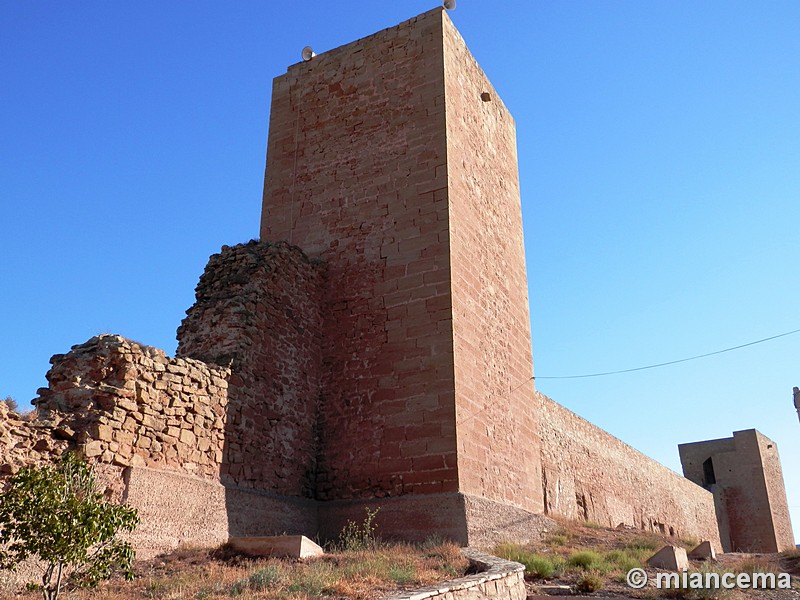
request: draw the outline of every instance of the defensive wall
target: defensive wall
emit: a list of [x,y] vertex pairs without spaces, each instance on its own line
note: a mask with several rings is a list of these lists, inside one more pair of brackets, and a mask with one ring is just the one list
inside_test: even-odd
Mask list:
[[536,398],[542,443],[542,480],[546,514],[557,515],[574,520],[586,520],[610,527],[625,526],[672,536],[710,540],[720,549],[719,536],[713,498],[706,490],[646,456],[537,391]]
[[[143,557],[184,544],[220,544],[231,535],[265,535],[292,532],[335,537],[343,518],[362,519],[364,507],[381,508],[378,521],[383,534],[422,540],[433,532],[476,545],[487,545],[504,538],[532,539],[549,526],[540,516],[464,494],[451,498],[442,494],[406,494],[345,501],[323,501],[313,492],[323,446],[307,433],[320,428],[297,416],[299,402],[282,400],[284,386],[303,361],[297,345],[287,344],[286,370],[259,379],[262,390],[274,390],[260,407],[251,390],[253,371],[249,351],[239,354],[250,338],[271,339],[272,352],[280,355],[279,336],[295,336],[310,315],[314,321],[319,311],[301,303],[316,288],[325,269],[286,244],[251,243],[228,248],[213,256],[198,287],[198,299],[181,328],[180,349],[189,347],[189,339],[214,339],[224,368],[188,358],[169,358],[161,351],[117,336],[102,335],[53,358],[47,388],[40,391],[38,419],[30,422],[15,418],[0,403],[0,469],[9,474],[22,464],[48,461],[67,449],[78,449],[98,466],[109,496],[132,504],[142,512],[143,522],[133,538]],[[712,495],[651,460],[542,395],[536,393],[533,406],[539,415],[544,513],[615,526],[620,524],[682,536],[716,540]],[[418,515],[413,524],[406,520],[410,511]],[[285,293],[299,295],[287,305]],[[312,344],[306,353],[317,355]]]
[[179,329],[177,358],[117,336],[101,336],[53,358],[48,388],[40,391],[37,421],[6,418],[0,425],[0,472],[8,474],[24,463],[48,460],[66,449],[77,449],[99,466],[110,495],[138,507],[144,519],[134,543],[148,553],[187,544],[220,544],[230,535],[302,534],[332,538],[348,520],[362,521],[365,508],[381,508],[376,521],[382,536],[421,540],[434,533],[471,545],[536,538],[551,525],[549,514],[720,542],[712,493],[656,463],[534,390],[514,121],[443,10],[439,9],[296,65],[274,80],[260,241],[225,248],[212,257],[197,287],[196,300]]

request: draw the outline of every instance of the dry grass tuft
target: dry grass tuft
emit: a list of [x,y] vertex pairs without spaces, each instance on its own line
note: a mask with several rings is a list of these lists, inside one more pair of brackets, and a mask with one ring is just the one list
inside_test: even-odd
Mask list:
[[[132,583],[114,579],[101,585],[97,590],[71,590],[64,596],[72,600],[190,600],[207,600],[227,598],[249,598],[263,600],[302,600],[327,596],[357,600],[368,600],[395,590],[411,589],[462,576],[470,564],[455,544],[437,542],[419,546],[407,545],[381,545],[372,549],[333,553],[306,561],[270,559],[255,559],[235,554],[225,547],[212,551],[183,548],[153,561],[137,564],[136,578]],[[19,594],[19,600],[38,600],[40,593],[31,591]]]

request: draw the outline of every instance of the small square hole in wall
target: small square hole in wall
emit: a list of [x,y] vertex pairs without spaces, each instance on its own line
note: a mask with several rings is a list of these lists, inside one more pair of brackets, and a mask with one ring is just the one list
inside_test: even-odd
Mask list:
[[484,102],[490,102],[491,100],[491,94],[488,92],[485,92],[481,93],[481,100]]

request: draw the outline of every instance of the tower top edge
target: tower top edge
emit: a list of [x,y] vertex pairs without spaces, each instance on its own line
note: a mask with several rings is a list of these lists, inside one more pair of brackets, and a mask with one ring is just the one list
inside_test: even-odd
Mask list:
[[448,21],[451,26],[454,26],[452,22],[447,14],[447,10],[443,7],[436,7],[410,18],[395,25],[390,26],[330,49],[325,50],[316,55],[308,62],[302,60],[289,65],[285,74],[293,74],[311,66],[316,61],[346,52],[356,46],[361,45],[374,38],[385,36],[393,31],[399,31],[412,28],[419,22],[427,21],[438,18],[440,22]]

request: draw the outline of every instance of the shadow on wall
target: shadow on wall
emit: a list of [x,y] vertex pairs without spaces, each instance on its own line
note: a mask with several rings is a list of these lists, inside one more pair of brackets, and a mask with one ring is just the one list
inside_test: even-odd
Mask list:
[[212,256],[196,289],[196,301],[178,330],[178,355],[231,368],[220,479],[225,488],[228,527],[230,536],[307,534],[318,531],[314,495],[316,480],[317,433],[316,428],[320,379],[321,293],[323,270],[321,264],[308,260],[299,250],[284,243],[274,244],[254,242],[222,249],[222,253]]

